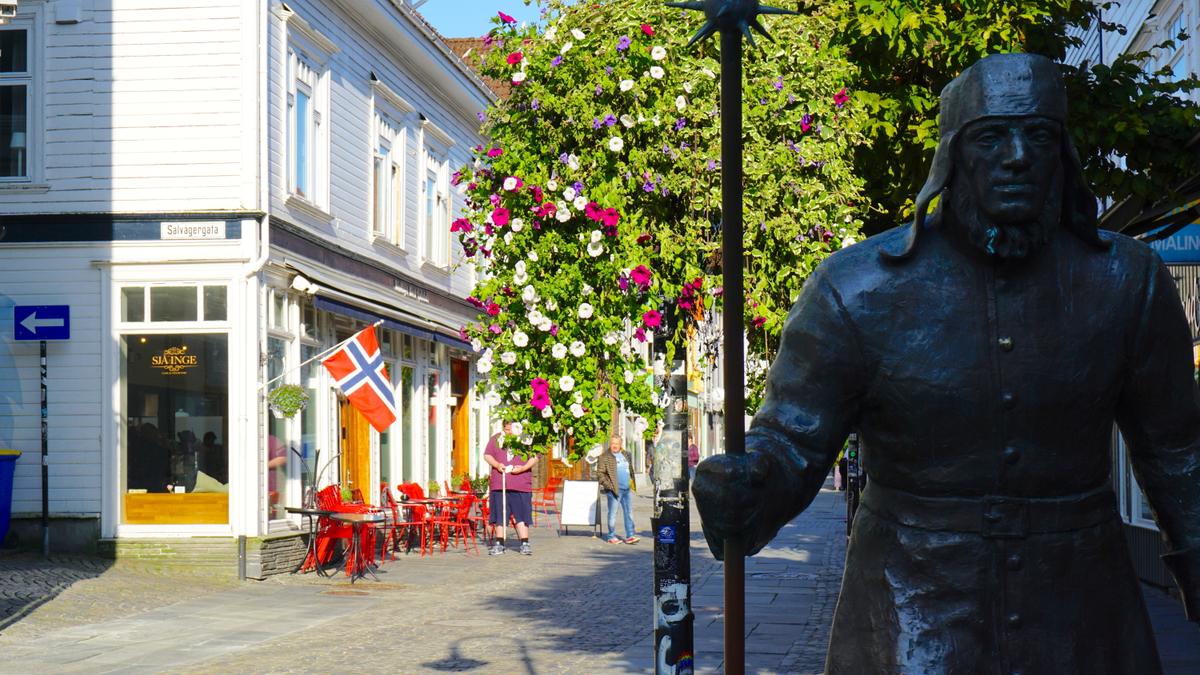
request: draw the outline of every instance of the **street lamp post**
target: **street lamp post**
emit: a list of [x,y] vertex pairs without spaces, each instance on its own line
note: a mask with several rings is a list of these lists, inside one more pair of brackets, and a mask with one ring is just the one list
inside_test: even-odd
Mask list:
[[[725,389],[725,453],[740,454],[745,453],[744,328],[742,157],[742,35],[754,46],[753,29],[770,39],[757,17],[762,14],[798,14],[793,11],[759,5],[759,0],[706,0],[690,2],[667,2],[670,7],[704,11],[707,21],[689,42],[689,46],[720,31],[721,100],[722,232],[723,314]],[[739,539],[727,539],[724,545],[724,670],[731,675],[741,675],[744,671],[744,570],[745,542]]]

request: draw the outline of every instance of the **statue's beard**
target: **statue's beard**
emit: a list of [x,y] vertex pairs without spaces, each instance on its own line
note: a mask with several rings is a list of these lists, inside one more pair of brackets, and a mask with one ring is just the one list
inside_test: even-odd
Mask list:
[[950,214],[958,226],[964,228],[970,243],[988,255],[1003,259],[1024,259],[1047,243],[1060,222],[1062,211],[1061,173],[1059,171],[1038,215],[1032,222],[1000,224],[991,222],[981,212],[967,188],[948,190]]

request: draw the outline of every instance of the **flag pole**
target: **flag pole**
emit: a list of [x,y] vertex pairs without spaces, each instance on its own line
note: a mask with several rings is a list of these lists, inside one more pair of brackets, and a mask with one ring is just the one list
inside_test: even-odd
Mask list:
[[[356,337],[363,330],[360,330],[349,337],[334,345],[324,350],[295,366],[286,370],[279,375],[266,381],[259,385],[259,390],[263,389],[272,383],[281,379],[287,375],[324,356],[329,353],[338,349]],[[377,327],[385,321],[381,319],[368,326],[372,328]]]

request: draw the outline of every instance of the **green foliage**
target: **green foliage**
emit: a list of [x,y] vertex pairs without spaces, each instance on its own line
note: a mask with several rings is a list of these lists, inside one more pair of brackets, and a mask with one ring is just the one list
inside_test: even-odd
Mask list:
[[[481,69],[486,76],[515,83],[510,97],[488,111],[483,130],[492,144],[479,150],[476,166],[463,169],[469,215],[452,226],[479,275],[473,300],[482,310],[479,322],[466,329],[483,355],[478,364],[501,417],[520,423],[517,446],[536,453],[563,436],[572,438],[575,458],[606,438],[617,402],[646,418],[652,430],[660,415],[641,353],[660,313],[687,326],[719,305],[720,232],[719,95],[717,41],[683,47],[704,19],[701,14],[666,8],[659,0],[610,0],[569,6],[560,0],[545,0],[545,26],[497,25]],[[785,316],[804,279],[831,251],[858,238],[863,197],[850,161],[853,148],[865,141],[866,107],[847,96],[857,79],[840,48],[828,44],[834,23],[819,10],[806,16],[765,20],[776,41],[748,51],[744,80],[746,321],[754,354],[771,356]]]
[[307,393],[301,386],[294,384],[285,384],[272,389],[267,398],[269,407],[276,412],[284,417],[290,418],[307,406],[309,397]]
[[[1098,20],[1098,9],[1109,7],[1082,0],[1043,0],[964,2],[948,0],[842,0],[828,4],[840,24],[835,38],[847,48],[860,73],[855,101],[870,110],[869,144],[857,148],[856,171],[865,181],[873,208],[865,230],[875,233],[911,219],[913,199],[926,178],[938,137],[936,119],[939,90],[973,62],[991,53],[1022,51],[1038,53],[1061,62],[1068,48],[1080,44],[1077,34]],[[1124,54],[1108,65],[1086,64],[1062,67],[1070,97],[1068,124],[1084,164],[1085,174],[1098,196],[1119,199],[1130,195],[1160,197],[1194,167],[1194,159],[1182,146],[1200,127],[1200,108],[1174,95],[1198,86],[1195,79],[1172,82],[1165,74],[1142,72],[1147,53]],[[1103,30],[1124,32],[1124,28],[1104,23]]]

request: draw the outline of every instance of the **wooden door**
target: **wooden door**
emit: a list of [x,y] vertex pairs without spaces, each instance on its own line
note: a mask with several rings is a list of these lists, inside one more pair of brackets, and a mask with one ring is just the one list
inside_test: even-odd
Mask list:
[[340,470],[341,486],[350,491],[357,489],[361,490],[364,500],[370,504],[373,500],[373,491],[370,486],[370,428],[366,419],[348,401],[342,400],[340,404],[340,441],[341,445]]
[[469,423],[471,395],[469,389],[469,362],[457,359],[451,359],[451,394],[454,398],[454,405],[451,411],[452,449],[451,462],[451,479],[452,487],[458,489],[455,483],[461,475],[469,473]]

